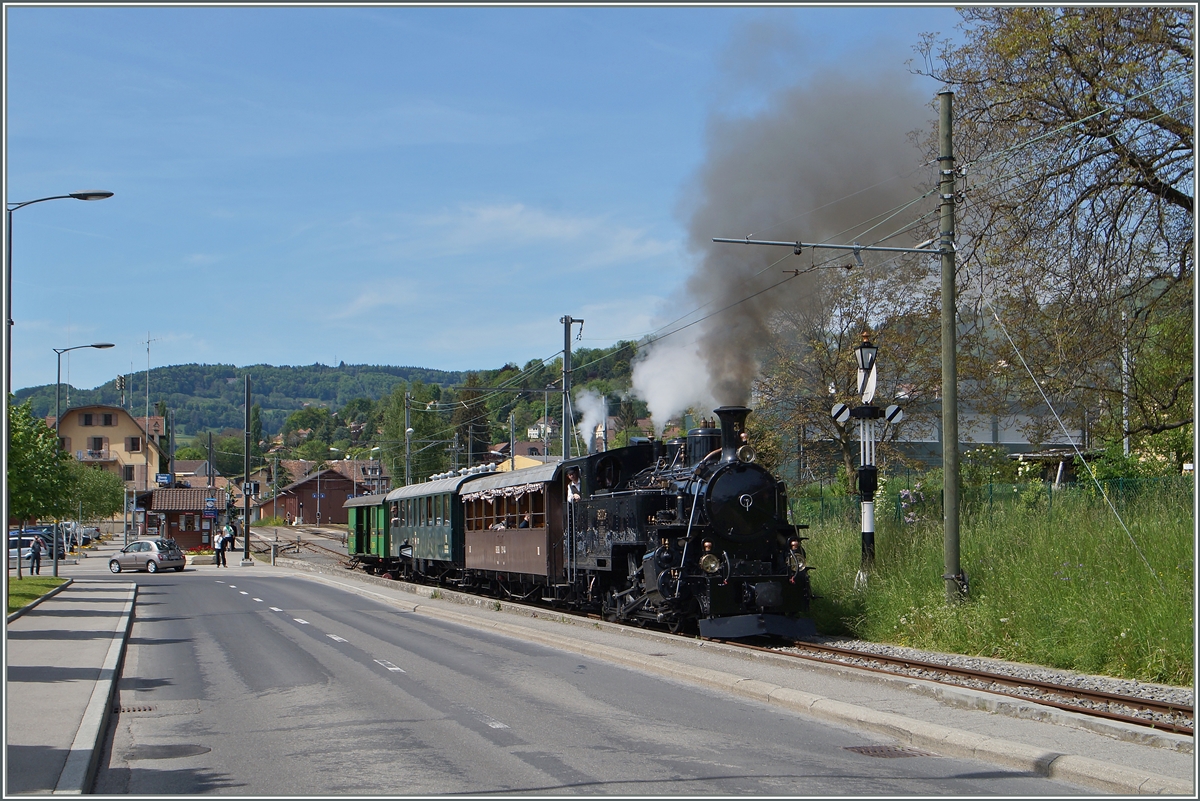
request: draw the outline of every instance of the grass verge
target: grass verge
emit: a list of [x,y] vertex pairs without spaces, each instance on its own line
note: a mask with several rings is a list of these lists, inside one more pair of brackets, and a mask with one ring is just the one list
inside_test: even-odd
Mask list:
[[854,578],[860,564],[861,536],[857,520],[826,521],[811,528],[807,545],[817,595],[812,614],[822,632],[851,634],[868,640],[949,652],[984,656],[1179,686],[1191,686],[1194,676],[1194,522],[1191,492],[1170,487],[1123,500],[1119,520],[1099,497],[1080,489],[1056,491],[1052,506],[1020,500],[989,506],[963,518],[960,534],[962,566],[970,581],[970,599],[951,605],[946,602],[943,575],[943,531],[940,521],[907,525],[888,518],[879,521],[876,537],[877,562],[865,589],[855,589]]
[[8,585],[8,613],[11,613],[29,604],[65,582],[65,578],[34,576],[25,576],[19,579],[14,575],[10,575]]

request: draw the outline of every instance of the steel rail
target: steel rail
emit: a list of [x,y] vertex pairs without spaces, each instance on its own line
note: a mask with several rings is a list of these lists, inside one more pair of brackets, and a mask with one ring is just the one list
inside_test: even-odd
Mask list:
[[[1001,688],[1032,689],[1061,697],[1099,704],[1115,704],[1173,718],[1181,715],[1194,720],[1194,706],[1074,687],[1065,685],[902,657],[890,656],[832,646],[797,641],[790,646],[815,652],[811,655],[786,652],[770,647],[720,640],[728,645],[806,660],[842,664],[838,657],[880,663],[883,667],[854,664],[847,667],[892,675],[900,675],[893,668],[915,669],[995,685],[984,691],[1078,713],[1193,736],[1195,726],[1176,723],[1172,720],[1158,721],[1089,706],[1011,691]],[[959,686],[955,682],[923,676],[925,680]]]

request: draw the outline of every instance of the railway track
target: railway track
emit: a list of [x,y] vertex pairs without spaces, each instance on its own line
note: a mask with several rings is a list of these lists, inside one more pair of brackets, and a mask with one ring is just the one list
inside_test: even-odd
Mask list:
[[1191,704],[1075,686],[1028,677],[911,658],[880,654],[830,645],[800,642],[785,647],[726,642],[730,645],[808,660],[844,664],[859,669],[967,687],[1096,717],[1192,736],[1194,732],[1194,710]]

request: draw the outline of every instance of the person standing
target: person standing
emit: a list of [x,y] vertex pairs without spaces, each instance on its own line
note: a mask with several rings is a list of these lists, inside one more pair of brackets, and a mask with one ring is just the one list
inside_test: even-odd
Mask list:
[[218,567],[227,567],[225,551],[229,541],[229,528],[227,524],[222,532],[217,538],[215,545],[215,565]]
[[[30,570],[30,575],[39,575],[42,549],[42,542],[40,537],[34,536],[31,543]],[[20,558],[18,548],[18,559]]]

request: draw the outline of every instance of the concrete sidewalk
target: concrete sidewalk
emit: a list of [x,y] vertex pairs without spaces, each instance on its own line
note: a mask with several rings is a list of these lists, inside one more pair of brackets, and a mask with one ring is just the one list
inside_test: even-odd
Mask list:
[[[13,794],[44,793],[80,794],[89,791],[110,713],[121,660],[132,623],[136,583],[112,578],[107,566],[108,557],[124,543],[101,544],[85,557],[59,562],[59,576],[70,580],[66,586],[34,606],[9,616],[6,632],[7,703],[5,708],[6,772],[5,797]],[[43,562],[42,577],[50,575],[47,562]]]

